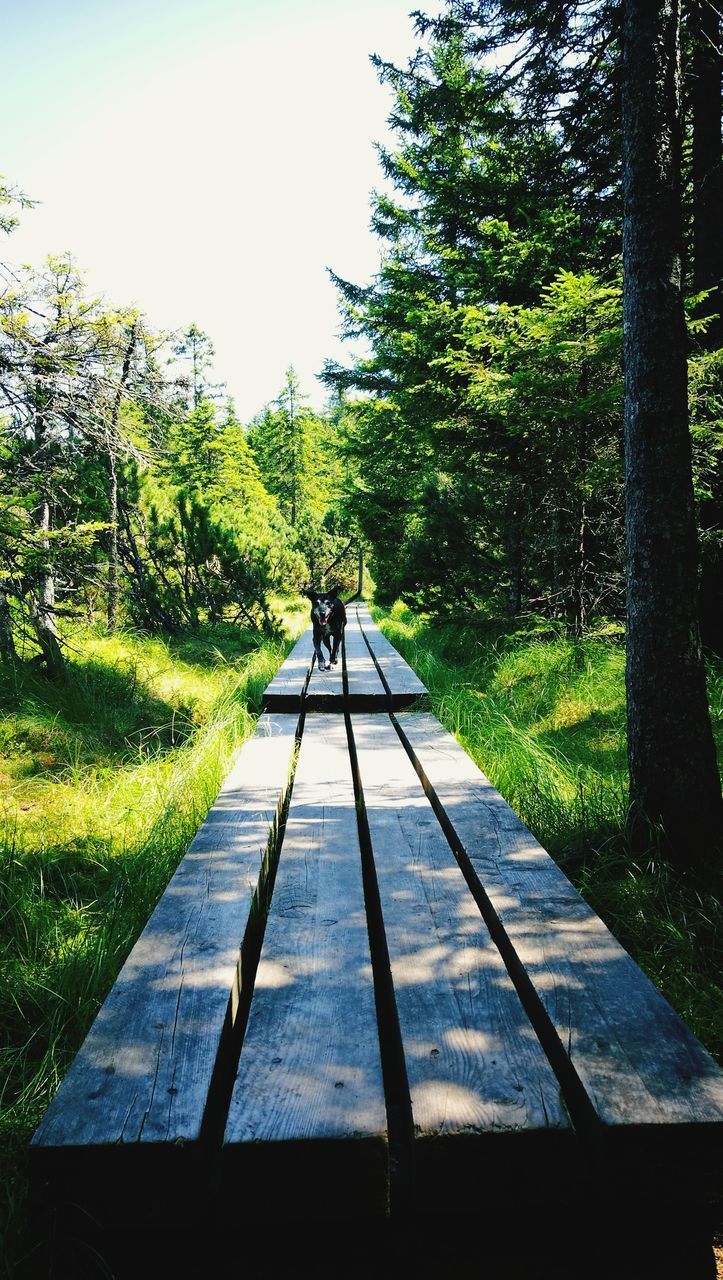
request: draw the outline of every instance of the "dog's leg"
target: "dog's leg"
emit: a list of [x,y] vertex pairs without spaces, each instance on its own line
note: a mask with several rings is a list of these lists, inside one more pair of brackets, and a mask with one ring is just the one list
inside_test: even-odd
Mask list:
[[333,647],[331,652],[330,661],[330,665],[337,665],[338,653],[341,637],[340,633],[338,634],[334,634],[333,641]]

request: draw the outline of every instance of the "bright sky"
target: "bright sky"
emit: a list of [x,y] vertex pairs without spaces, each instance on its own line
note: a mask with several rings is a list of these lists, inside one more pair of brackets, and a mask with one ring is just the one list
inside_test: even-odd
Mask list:
[[378,265],[379,245],[368,229],[371,190],[381,182],[373,141],[385,138],[390,99],[369,61],[371,51],[402,65],[417,45],[409,15],[415,0],[0,0],[4,68],[0,82],[0,172],[41,203],[1,247],[7,259],[38,264],[48,253],[70,251],[87,275],[89,287],[115,305],[138,305],[155,328],[179,329],[193,322],[209,334],[216,348],[216,377],[225,381],[244,421],[279,393],[287,365],[293,364],[312,403],[320,407],[327,393],[315,379],[325,357],[349,358],[338,338],[337,296],[324,268],[361,283]]

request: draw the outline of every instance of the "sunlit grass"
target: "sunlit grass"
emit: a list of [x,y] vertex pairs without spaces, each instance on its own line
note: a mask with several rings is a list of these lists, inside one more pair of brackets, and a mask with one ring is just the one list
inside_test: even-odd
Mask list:
[[377,614],[386,633],[418,671],[429,690],[435,714],[458,739],[528,825],[562,861],[593,832],[618,828],[623,820],[625,800],[624,655],[619,636],[606,631],[576,643],[548,627],[543,638],[536,630],[509,635],[491,626],[432,625],[398,605],[388,614]]

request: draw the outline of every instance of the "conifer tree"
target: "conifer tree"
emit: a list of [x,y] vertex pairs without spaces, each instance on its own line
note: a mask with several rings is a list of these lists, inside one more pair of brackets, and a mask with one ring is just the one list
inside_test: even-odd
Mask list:
[[623,123],[626,522],[627,534],[627,690],[631,815],[635,832],[646,839],[648,827],[661,825],[672,853],[682,866],[702,866],[712,858],[723,834],[723,806],[707,701],[697,613],[697,553],[687,393],[687,350],[682,291],[681,121],[679,67],[679,0],[652,6],[644,0],[624,0]]

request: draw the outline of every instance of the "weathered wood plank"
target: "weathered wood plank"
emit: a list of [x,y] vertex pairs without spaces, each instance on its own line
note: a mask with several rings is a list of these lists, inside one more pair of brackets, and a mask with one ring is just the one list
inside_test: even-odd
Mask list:
[[262,716],[252,737],[244,744],[220,793],[137,942],[32,1140],[37,1165],[74,1149],[89,1158],[102,1149],[161,1147],[173,1157],[198,1140],[218,1047],[236,981],[240,947],[270,837],[290,774],[298,716]]
[[562,1197],[575,1173],[575,1143],[554,1075],[411,764],[387,716],[359,714],[352,721],[408,1077],[415,1137],[416,1191],[420,1208],[464,1210],[478,1204],[483,1191],[486,1201],[522,1194],[541,1200],[553,1184],[555,1196]]
[[[305,695],[304,704],[306,710],[325,712],[330,711],[341,712],[344,707],[343,674],[343,654],[340,646],[337,665],[321,671],[315,662]],[[309,643],[313,648],[313,639],[310,631]],[[328,655],[324,649],[325,659],[329,660]]]
[[365,642],[354,610],[350,609],[348,615],[344,641],[344,657],[348,694],[349,710],[382,709],[386,708],[388,701],[386,692]]
[[224,1147],[224,1179],[229,1187],[243,1186],[243,1203],[250,1220],[384,1215],[388,1196],[386,1122],[353,785],[343,716],[310,716],[306,721],[270,911],[229,1114]]
[[266,711],[291,712],[300,710],[302,698],[307,686],[313,655],[312,627],[309,625],[294,645],[290,653],[264,692],[263,705]]
[[382,672],[389,690],[392,708],[407,706],[418,698],[428,696],[428,692],[420,678],[382,632],[373,619],[367,605],[359,603],[356,608],[359,624]]
[[709,1055],[452,736],[430,715],[401,714],[397,721],[438,798],[477,879],[485,891],[560,1038],[604,1128],[609,1152],[620,1155],[620,1166],[632,1180],[641,1175],[649,1192],[655,1171],[663,1192],[679,1185],[680,1194],[694,1196],[710,1177],[720,1189],[723,1146],[723,1075]]

